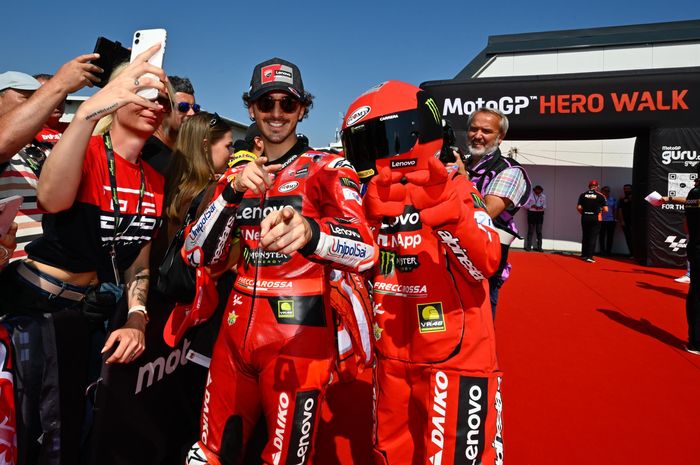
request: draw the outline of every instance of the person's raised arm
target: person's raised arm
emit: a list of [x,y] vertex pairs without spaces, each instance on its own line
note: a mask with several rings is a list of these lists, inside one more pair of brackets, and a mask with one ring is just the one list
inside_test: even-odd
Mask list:
[[86,54],[77,57],[61,66],[54,76],[37,90],[32,95],[28,100],[0,117],[0,163],[7,161],[18,151],[32,140],[52,113],[66,98],[69,94],[75,92],[87,85],[91,87],[100,80],[93,73],[102,72],[100,68],[88,62],[97,58],[99,54]]
[[[87,100],[79,107],[72,121],[43,166],[37,190],[37,198],[42,208],[51,213],[68,209],[74,202],[80,182],[85,154],[92,132],[100,118],[112,113],[130,102],[153,110],[160,110],[159,104],[140,97],[135,92],[146,87],[155,88],[164,93],[166,77],[162,69],[149,64],[147,60],[161,47],[159,43],[140,55],[120,74],[102,89]],[[153,73],[161,79],[157,81],[141,76],[146,73]]]

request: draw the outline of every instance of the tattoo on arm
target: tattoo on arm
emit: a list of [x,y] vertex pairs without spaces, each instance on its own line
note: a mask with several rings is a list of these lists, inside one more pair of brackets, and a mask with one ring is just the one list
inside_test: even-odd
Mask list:
[[142,268],[136,270],[133,276],[128,283],[129,306],[136,304],[145,305],[146,303],[148,292],[148,288],[150,280],[149,270]]
[[98,116],[105,113],[110,111],[113,110],[118,107],[118,103],[114,103],[114,104],[110,106],[94,112],[87,115],[85,118],[86,121],[89,121]]

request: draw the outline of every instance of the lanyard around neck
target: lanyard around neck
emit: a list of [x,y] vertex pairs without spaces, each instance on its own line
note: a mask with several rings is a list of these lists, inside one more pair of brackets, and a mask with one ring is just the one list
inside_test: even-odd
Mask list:
[[[111,196],[113,206],[113,210],[115,218],[115,238],[122,234],[117,234],[117,221],[120,215],[120,209],[118,197],[118,193],[116,175],[116,163],[111,138],[109,133],[105,133],[103,137],[107,156],[108,168],[110,180]],[[139,196],[137,205],[136,214],[141,212],[143,202],[145,194],[145,175],[142,162],[139,159],[140,177],[140,183]]]
[[[124,234],[125,230],[120,233],[118,231],[120,212],[116,174],[116,162],[112,142],[109,133],[105,133],[103,137],[107,158],[107,162],[110,181],[111,195],[114,217],[113,239],[110,254],[115,280],[118,285],[120,283],[116,259],[116,242],[119,237]],[[145,194],[145,175],[142,162],[139,159],[140,177],[140,183],[139,196],[136,211],[136,215],[141,212],[143,202]]]

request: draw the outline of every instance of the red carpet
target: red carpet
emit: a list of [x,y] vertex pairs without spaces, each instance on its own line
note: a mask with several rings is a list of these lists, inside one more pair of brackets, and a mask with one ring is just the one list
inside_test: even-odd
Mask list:
[[[672,281],[683,271],[642,267],[628,260],[598,258],[596,264],[588,264],[575,257],[552,254],[513,252],[514,274],[502,290],[496,325],[500,360],[505,374],[503,387],[505,452],[505,465],[615,465],[700,464],[700,440],[691,423],[700,417],[700,357],[682,351],[687,332],[683,302],[688,286]],[[322,419],[315,464],[370,464],[369,446],[371,393],[369,376],[365,374],[360,382],[332,387]]]

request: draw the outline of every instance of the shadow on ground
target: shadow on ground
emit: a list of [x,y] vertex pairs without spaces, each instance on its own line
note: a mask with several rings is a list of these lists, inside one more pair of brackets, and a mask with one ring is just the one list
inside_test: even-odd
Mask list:
[[663,343],[680,350],[684,350],[685,341],[679,338],[673,334],[655,325],[644,318],[637,320],[621,313],[615,310],[599,308],[598,311],[612,320],[625,326],[637,332],[651,337]]

